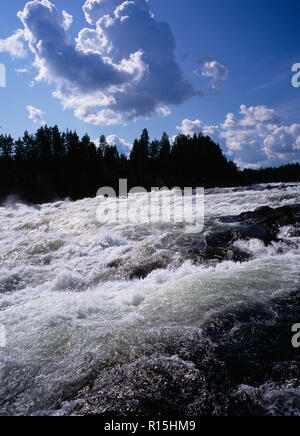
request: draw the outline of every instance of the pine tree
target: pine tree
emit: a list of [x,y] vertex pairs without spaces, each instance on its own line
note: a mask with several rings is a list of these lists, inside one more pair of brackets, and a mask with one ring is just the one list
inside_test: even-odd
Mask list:
[[147,129],[144,129],[140,138],[140,140],[135,139],[133,146],[130,156],[131,172],[134,178],[137,182],[141,183],[142,181],[147,175],[149,159],[150,143],[149,134]]
[[170,163],[171,147],[169,137],[164,131],[160,142],[159,159],[159,165],[160,177],[164,177],[163,178],[169,174],[170,174],[171,168],[170,166],[171,162]]
[[26,160],[26,155],[24,143],[20,137],[19,137],[17,141],[15,142],[14,157],[15,161],[18,162],[22,162]]
[[13,151],[13,147],[14,143],[13,138],[9,135],[0,135],[0,155],[1,159],[7,161],[12,159]]
[[55,125],[51,130],[51,139],[52,145],[53,155],[56,160],[60,160],[64,158],[66,154],[65,138],[65,134],[61,134],[57,125]]
[[40,160],[48,162],[51,157],[52,153],[52,145],[51,130],[46,126],[41,126],[36,133],[35,137],[37,146],[38,156]]

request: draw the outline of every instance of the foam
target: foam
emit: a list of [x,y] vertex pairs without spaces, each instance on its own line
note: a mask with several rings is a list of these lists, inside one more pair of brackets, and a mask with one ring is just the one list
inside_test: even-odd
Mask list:
[[[108,263],[120,258],[127,264],[137,264],[167,249],[163,242],[169,235],[182,234],[182,227],[170,224],[137,226],[128,224],[100,226],[96,218],[98,199],[87,199],[76,202],[65,201],[33,207],[19,204],[0,207],[0,257],[2,261],[0,285],[0,323],[6,327],[7,347],[0,350],[0,398],[15,398],[13,402],[5,401],[0,413],[28,414],[49,411],[66,392],[72,392],[83,385],[85,378],[105,362],[124,361],[129,358],[134,347],[155,343],[159,331],[167,328],[175,335],[187,328],[200,327],[208,315],[231,304],[247,301],[266,301],[275,292],[289,292],[297,289],[300,277],[299,267],[300,257],[298,237],[291,246],[278,241],[266,248],[259,240],[237,241],[236,246],[252,254],[252,259],[246,263],[223,262],[215,266],[196,266],[173,253],[173,260],[168,267],[151,272],[145,279],[130,281],[119,275],[119,271],[108,267]],[[206,198],[206,217],[208,221],[215,217],[238,213],[264,205],[277,206],[285,204],[300,203],[300,184],[276,185],[267,190],[254,188],[248,190],[233,188],[210,190]],[[290,228],[282,228],[282,236],[287,236]]]

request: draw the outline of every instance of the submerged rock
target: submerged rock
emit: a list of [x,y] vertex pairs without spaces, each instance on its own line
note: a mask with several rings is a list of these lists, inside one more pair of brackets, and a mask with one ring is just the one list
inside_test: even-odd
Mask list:
[[[199,234],[182,234],[173,236],[168,235],[161,240],[159,247],[165,250],[163,255],[152,255],[148,260],[143,258],[140,264],[132,263],[132,259],[117,259],[107,265],[108,269],[114,269],[117,273],[118,278],[122,277],[128,280],[144,279],[151,273],[156,270],[165,268],[172,264],[172,252],[179,253],[182,261],[189,260],[196,264],[203,264],[213,265],[219,262],[227,261],[240,262],[245,262],[252,258],[251,253],[237,247],[235,243],[238,241],[247,241],[253,239],[257,239],[263,242],[267,246],[273,242],[284,241],[278,237],[281,226],[292,226],[287,235],[289,237],[299,237],[300,213],[300,205],[292,205],[274,209],[267,206],[258,208],[253,211],[244,212],[237,216],[229,216],[221,218],[221,222],[228,225],[221,230],[209,233]],[[287,244],[291,245],[291,241],[285,240]]]
[[162,269],[167,267],[171,262],[171,258],[164,254],[159,254],[154,256],[147,261],[143,260],[140,264],[134,264],[130,263],[130,259],[117,259],[111,262],[107,266],[108,268],[118,270],[119,278],[122,277],[129,280],[142,279],[146,278],[149,274],[156,270]]
[[157,262],[150,262],[140,265],[135,265],[131,266],[126,269],[126,273],[127,277],[131,280],[138,279],[143,279],[147,277],[150,273],[156,270],[163,268],[164,264]]
[[221,262],[226,260],[230,260],[236,262],[243,262],[250,259],[250,254],[239,249],[233,245],[237,240],[249,237],[238,229],[227,229],[223,231],[214,233],[210,233],[204,236],[202,244],[189,248],[186,252],[186,257],[196,264],[200,263]]
[[246,212],[239,215],[238,220],[239,221],[266,227],[277,227],[291,225],[295,224],[299,219],[298,215],[300,212],[300,205],[295,205],[291,206],[285,206],[278,208],[274,209],[270,207],[262,207],[258,208],[253,212]]
[[210,262],[215,262],[213,261],[221,262],[227,260],[235,262],[243,262],[249,260],[251,256],[250,254],[240,250],[238,248],[231,246],[225,247],[219,246],[221,247],[207,247],[204,249],[189,249],[186,255],[189,260],[196,264]]
[[143,352],[131,361],[103,371],[85,388],[78,393],[77,400],[81,401],[74,411],[75,415],[130,416],[174,416],[233,415],[239,416],[258,415],[288,415],[298,414],[300,409],[300,361],[299,352],[291,346],[291,327],[298,318],[300,307],[300,292],[294,292],[289,295],[273,298],[264,304],[260,303],[239,304],[210,316],[200,329],[193,328],[183,329],[182,334],[170,338],[160,337],[161,331],[157,332],[157,345],[153,344],[151,353]]
[[[274,241],[278,241],[278,234],[281,226],[293,226],[297,227],[300,222],[300,205],[290,205],[277,208],[272,208],[267,206],[258,208],[255,210],[242,213],[238,216],[222,217],[222,223],[234,223],[239,225],[240,239],[248,239],[255,238],[263,241],[267,245]],[[291,230],[291,235],[293,234]]]

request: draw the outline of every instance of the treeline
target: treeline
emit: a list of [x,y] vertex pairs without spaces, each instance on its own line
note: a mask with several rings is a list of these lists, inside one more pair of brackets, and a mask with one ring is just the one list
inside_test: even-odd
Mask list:
[[300,182],[300,166],[298,162],[294,164],[288,164],[275,168],[263,168],[255,170],[245,169],[242,174],[243,178],[243,183],[246,184],[267,183],[274,182]]
[[290,165],[275,169],[250,170],[240,171],[232,161],[228,161],[218,144],[214,143],[210,137],[199,134],[192,136],[178,135],[172,145],[166,132],[160,140],[150,141],[148,131],[144,129],[140,138],[135,140],[130,156],[120,155],[116,146],[108,144],[105,137],[101,135],[98,147],[87,134],[80,138],[75,131],[60,132],[58,127],[43,126],[39,128],[35,134],[24,133],[23,137],[15,140],[9,135],[0,135],[0,202],[11,196],[16,196],[22,200],[34,203],[45,202],[68,197],[74,200],[82,198],[95,196],[97,189],[103,186],[110,186],[117,190],[119,178],[127,178],[129,187],[142,186],[146,188],[167,186],[194,187],[233,186],[243,184],[278,181],[300,181],[300,164]]

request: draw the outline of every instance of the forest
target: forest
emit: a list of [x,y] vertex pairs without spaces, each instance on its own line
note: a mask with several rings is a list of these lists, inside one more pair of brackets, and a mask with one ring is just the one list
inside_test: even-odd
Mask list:
[[68,198],[74,200],[95,196],[98,189],[103,186],[113,187],[118,192],[119,178],[128,178],[128,187],[141,186],[147,189],[154,187],[217,187],[247,185],[257,183],[284,182],[293,182],[300,181],[300,167],[299,163],[282,166],[278,168],[263,168],[256,170],[240,170],[235,163],[227,159],[220,147],[209,137],[201,134],[192,136],[178,135],[172,144],[167,134],[163,132],[162,139],[151,141],[147,129],[143,130],[140,138],[135,140],[129,156],[120,155],[116,146],[107,144],[105,136],[100,136],[99,147],[94,143],[86,133],[81,139],[75,131],[60,132],[58,126],[50,127],[46,125],[39,128],[34,134],[24,133],[23,137],[14,140],[11,135],[0,135],[0,202],[2,203],[10,199],[16,199],[30,203],[41,203]]

